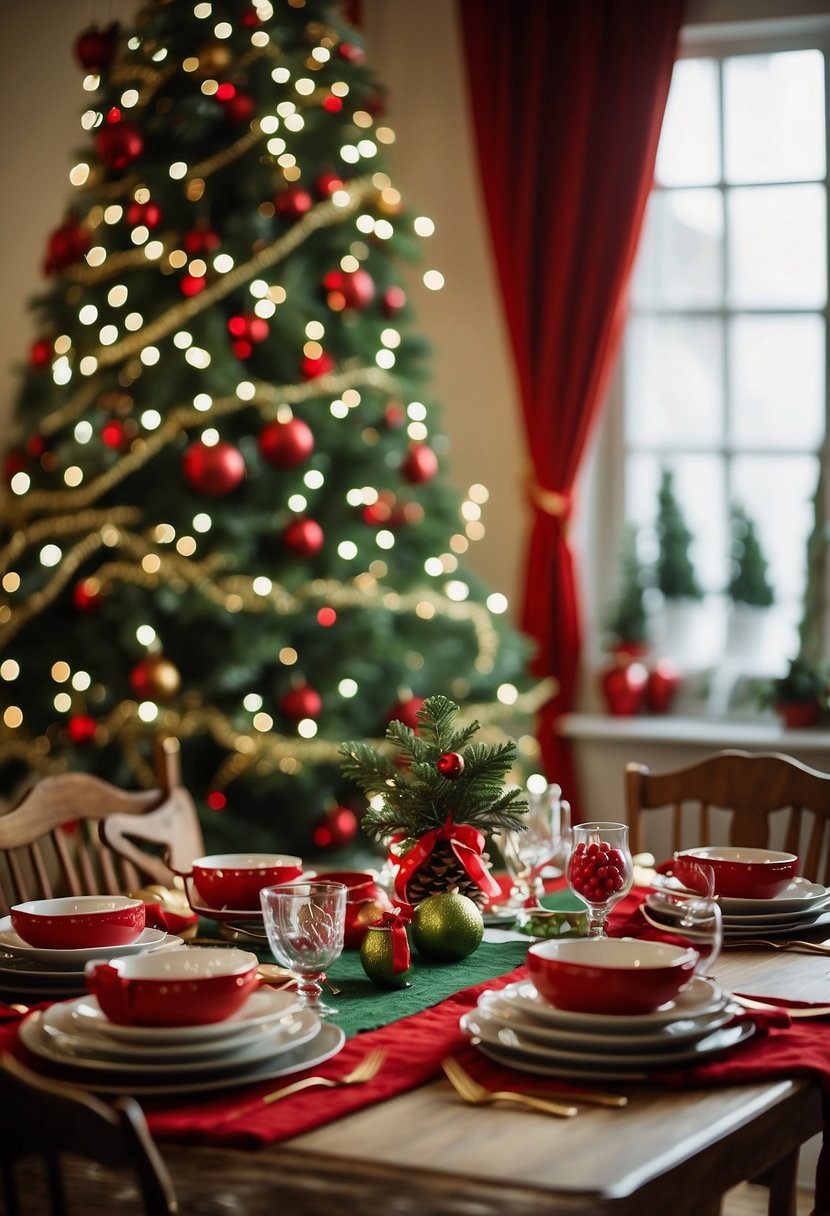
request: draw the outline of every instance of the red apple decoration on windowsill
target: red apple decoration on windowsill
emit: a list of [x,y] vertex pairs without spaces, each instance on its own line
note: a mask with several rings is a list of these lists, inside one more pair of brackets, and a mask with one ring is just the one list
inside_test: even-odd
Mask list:
[[600,684],[608,712],[616,716],[635,716],[643,707],[648,678],[648,672],[645,666],[637,661],[615,663],[600,673]]

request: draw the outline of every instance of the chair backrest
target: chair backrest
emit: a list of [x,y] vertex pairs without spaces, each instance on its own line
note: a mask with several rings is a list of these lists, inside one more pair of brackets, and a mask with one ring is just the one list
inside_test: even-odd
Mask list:
[[[89,774],[71,773],[46,776],[33,785],[11,811],[0,817],[0,914],[7,914],[10,905],[32,898],[49,898],[56,895],[111,894],[134,890],[147,881],[171,887],[177,882],[173,870],[188,870],[191,861],[205,852],[197,812],[188,793],[181,785],[177,739],[162,739],[156,753],[161,788],[128,792]],[[145,845],[141,849],[134,843],[136,839]]]
[[[625,771],[625,799],[632,851],[639,852],[646,848],[644,814],[661,810],[669,820],[669,851],[713,843],[726,843],[751,847],[772,847],[799,854],[801,873],[812,881],[830,882],[830,775],[813,769],[784,754],[721,750],[688,767],[653,773],[644,765],[629,762]],[[716,811],[725,813],[717,818],[725,821],[726,839],[714,839],[713,828]]]
[[[121,1097],[108,1104],[77,1087],[40,1076],[7,1053],[0,1061],[0,1131],[3,1147],[0,1160],[7,1216],[18,1216],[26,1208],[19,1202],[24,1189],[15,1164],[26,1158],[39,1157],[43,1162],[51,1209],[56,1216],[68,1213],[61,1154],[71,1153],[111,1168],[128,1168],[134,1173],[147,1216],[168,1216],[178,1210],[171,1178],[147,1127],[141,1108],[133,1098]],[[108,1205],[104,1198],[102,1208],[107,1211]]]

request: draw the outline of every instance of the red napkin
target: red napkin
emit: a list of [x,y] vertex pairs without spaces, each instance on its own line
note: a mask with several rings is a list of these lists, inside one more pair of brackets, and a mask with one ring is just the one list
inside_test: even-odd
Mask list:
[[197,924],[199,918],[194,912],[182,913],[164,908],[159,902],[145,902],[145,923],[146,927],[165,931],[172,934],[177,934]]

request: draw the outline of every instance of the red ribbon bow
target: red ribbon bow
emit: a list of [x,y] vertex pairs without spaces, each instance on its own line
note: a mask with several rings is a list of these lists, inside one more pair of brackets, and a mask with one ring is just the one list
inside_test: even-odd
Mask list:
[[410,905],[404,904],[386,909],[381,913],[380,919],[373,923],[372,928],[389,928],[391,932],[392,954],[392,969],[394,974],[399,974],[405,971],[410,967],[411,959],[409,943],[405,927],[412,919],[413,911]]
[[424,834],[408,852],[398,859],[398,870],[395,882],[395,893],[399,899],[406,900],[409,880],[433,851],[438,841],[448,840],[456,857],[471,880],[490,897],[500,894],[500,888],[493,878],[482,856],[485,844],[485,836],[470,824],[454,824],[451,813],[442,826]]

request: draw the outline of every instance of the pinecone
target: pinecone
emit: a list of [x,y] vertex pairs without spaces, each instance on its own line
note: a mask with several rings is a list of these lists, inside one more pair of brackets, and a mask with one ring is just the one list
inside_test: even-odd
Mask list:
[[407,885],[408,902],[415,906],[431,895],[453,889],[468,897],[481,909],[486,905],[488,896],[469,876],[457,858],[449,841],[439,841],[432,852],[422,865],[412,874]]

